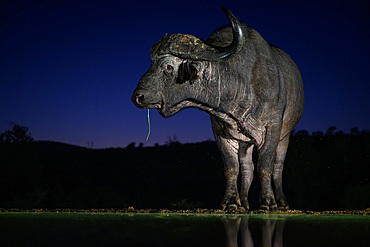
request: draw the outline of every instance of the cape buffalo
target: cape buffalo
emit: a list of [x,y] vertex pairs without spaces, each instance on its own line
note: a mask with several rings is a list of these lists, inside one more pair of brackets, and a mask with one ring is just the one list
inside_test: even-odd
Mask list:
[[[212,33],[206,41],[191,35],[178,33],[166,35],[151,48],[151,66],[140,80],[132,96],[133,104],[142,109],[157,108],[160,115],[167,118],[188,107],[196,107],[210,114],[214,136],[223,159],[226,179],[226,190],[220,207],[224,210],[249,210],[248,193],[253,177],[254,165],[252,161],[252,152],[256,146],[258,155],[257,171],[261,182],[260,209],[274,211],[278,209],[283,210],[289,208],[282,187],[282,172],[289,141],[290,133],[302,116],[304,105],[303,83],[300,72],[293,60],[284,51],[269,43],[256,31],[245,24],[241,24],[229,10],[222,8],[231,25],[221,27]],[[241,190],[239,196],[237,182],[239,171],[241,172]],[[271,179],[275,185],[273,190]]]

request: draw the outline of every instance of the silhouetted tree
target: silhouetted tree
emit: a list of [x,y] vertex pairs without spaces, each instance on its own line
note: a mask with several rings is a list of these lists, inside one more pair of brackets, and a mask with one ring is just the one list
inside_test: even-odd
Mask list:
[[24,143],[31,142],[34,140],[33,139],[28,131],[28,128],[26,127],[15,124],[11,130],[10,129],[1,134],[0,135],[0,142],[3,143]]
[[356,135],[356,136],[360,135],[359,129],[356,127],[352,128],[350,130],[350,135]]
[[312,133],[312,135],[315,139],[316,138],[322,139],[324,136],[323,132],[320,131],[316,131]]
[[295,134],[296,137],[309,137],[309,132],[306,130],[301,130],[296,133]]
[[136,143],[135,142],[131,142],[133,143],[128,144],[126,148],[130,149],[135,148]]
[[340,130],[334,134],[337,136],[343,136],[344,134],[344,132]]
[[370,131],[368,130],[362,130],[361,133],[361,135],[366,136],[366,137],[370,135]]
[[179,145],[180,143],[178,140],[176,135],[175,134],[172,138],[170,137],[169,136],[167,142],[166,140],[166,145],[172,146],[175,145]]
[[334,136],[334,132],[337,128],[334,126],[330,126],[327,131],[325,135],[326,137],[330,137]]

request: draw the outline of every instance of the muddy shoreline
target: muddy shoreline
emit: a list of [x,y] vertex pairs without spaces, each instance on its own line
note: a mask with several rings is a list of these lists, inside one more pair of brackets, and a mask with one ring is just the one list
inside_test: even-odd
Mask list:
[[246,215],[265,214],[295,215],[336,215],[370,215],[370,208],[365,209],[361,210],[348,210],[336,211],[332,210],[320,211],[298,210],[292,210],[269,212],[270,211],[259,210],[249,211],[245,213],[241,213],[236,211],[223,211],[219,209],[195,209],[187,210],[153,209],[136,209],[132,207],[117,209],[13,209],[15,208],[9,209],[0,208],[0,213],[26,212],[33,213],[54,213],[52,212],[61,213],[122,213],[145,214],[155,213],[158,214],[212,214],[216,215],[235,214],[241,215],[246,214]]

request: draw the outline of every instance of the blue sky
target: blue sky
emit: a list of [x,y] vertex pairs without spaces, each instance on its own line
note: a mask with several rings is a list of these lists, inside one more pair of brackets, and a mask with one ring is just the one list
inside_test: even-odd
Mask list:
[[187,109],[168,119],[161,118],[155,110],[151,110],[151,133],[149,141],[145,142],[148,129],[146,111],[136,108],[130,100],[131,95],[141,77],[150,66],[150,47],[166,33],[189,33],[205,39],[219,26],[229,24],[219,6],[224,6],[231,10],[241,22],[247,23],[259,32],[269,42],[283,49],[294,59],[302,73],[305,89],[306,102],[304,114],[295,130],[326,131],[330,125],[349,133],[350,128],[370,129],[370,78],[369,74],[370,64],[369,34],[370,4],[365,1],[184,1],[131,1],[60,1],[21,1],[15,0],[0,4],[0,132],[10,128],[15,123],[28,127],[34,139],[58,141],[87,147],[87,142],[94,142],[94,148],[124,147],[133,142],[150,146],[156,143],[162,144],[175,135],[181,143],[209,140],[213,138],[208,114],[195,109]]

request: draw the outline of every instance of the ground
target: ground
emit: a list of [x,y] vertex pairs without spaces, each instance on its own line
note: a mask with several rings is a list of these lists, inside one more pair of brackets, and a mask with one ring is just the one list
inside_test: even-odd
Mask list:
[[[0,213],[5,212],[33,212],[37,213],[46,212],[59,212],[82,213],[139,213],[137,214],[144,213],[144,214],[151,213],[176,214],[240,214],[239,212],[233,211],[224,211],[217,209],[204,209],[182,210],[156,209],[136,209],[132,207],[120,209],[26,209],[28,210],[20,209],[6,209],[0,208]],[[296,214],[319,215],[370,215],[370,208],[362,210],[356,210],[334,211],[330,210],[324,211],[316,211],[296,210],[292,210],[271,212],[262,210],[249,211],[245,214],[282,214],[289,215]]]

